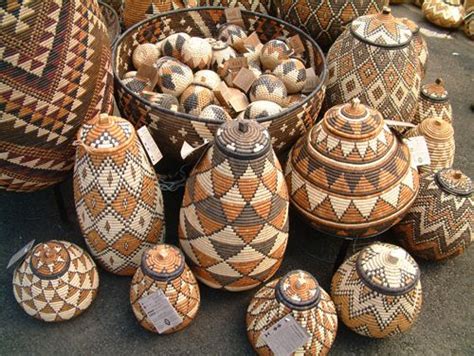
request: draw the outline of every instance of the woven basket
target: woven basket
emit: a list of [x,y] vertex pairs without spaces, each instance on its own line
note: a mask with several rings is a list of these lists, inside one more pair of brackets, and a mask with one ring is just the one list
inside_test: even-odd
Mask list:
[[152,17],[156,15],[164,13],[170,11],[174,9],[185,8],[185,0],[123,0],[123,20],[125,28],[129,28],[139,22]]
[[288,212],[289,206],[287,189],[278,159],[272,149],[268,131],[255,121],[236,119],[226,123],[217,131],[215,142],[208,150],[192,172],[187,182],[180,215],[179,231],[180,243],[197,278],[205,284],[214,288],[223,288],[230,291],[241,291],[255,287],[270,278],[280,266],[286,248],[288,236]]
[[420,181],[420,191],[417,198],[408,213],[400,223],[392,229],[400,240],[401,244],[412,254],[429,260],[440,261],[460,255],[467,249],[474,239],[474,210],[473,187],[471,179],[459,171],[452,169],[444,169],[434,174],[423,175]]
[[4,9],[0,41],[0,59],[2,75],[0,81],[0,188],[16,191],[32,191],[42,189],[64,180],[73,165],[74,149],[71,144],[81,123],[90,119],[100,112],[108,112],[111,108],[112,91],[110,69],[110,48],[106,29],[101,20],[100,8],[95,0],[74,0],[68,1],[36,0],[32,1],[20,1]]
[[180,324],[162,333],[169,334],[186,328],[195,318],[200,306],[200,293],[198,284],[194,276],[189,268],[185,263],[184,257],[181,251],[172,245],[159,244],[143,252],[141,266],[136,272],[132,280],[130,291],[130,302],[134,313],[141,326],[150,331],[158,333],[156,328],[148,317],[139,303],[140,299],[161,290],[168,299],[175,310],[182,319]]
[[[164,157],[156,166],[159,174],[171,174],[177,172],[184,162],[179,154],[184,141],[194,146],[201,144],[206,139],[210,141],[220,124],[210,120],[202,119],[182,113],[178,113],[156,107],[152,107],[142,98],[124,86],[120,79],[124,74],[132,69],[131,56],[132,51],[139,43],[150,42],[154,43],[163,39],[172,32],[188,32],[191,36],[217,37],[217,25],[225,22],[224,9],[214,7],[179,10],[162,15],[141,23],[127,31],[118,41],[113,53],[116,96],[117,102],[122,115],[137,126],[147,124]],[[324,56],[318,46],[310,37],[291,25],[272,17],[242,10],[242,15],[248,33],[255,31],[259,34],[260,40],[264,43],[273,38],[299,34],[304,44],[307,60],[307,66],[313,66],[321,81],[316,89],[303,100],[300,105],[296,105],[277,115],[259,119],[260,123],[269,129],[277,153],[284,152],[313,124],[319,112],[325,90],[326,68]]]
[[426,0],[423,2],[422,9],[423,15],[432,23],[438,26],[445,28],[458,28],[462,23],[465,12],[461,2],[461,0]]
[[78,133],[76,160],[74,172],[74,199],[80,227],[92,254],[107,271],[121,275],[132,275],[140,264],[142,252],[146,249],[163,240],[165,230],[162,195],[156,175],[130,123],[123,119],[103,114],[84,124]]
[[327,355],[336,337],[338,322],[335,306],[330,297],[319,285],[316,279],[309,273],[299,270],[290,272],[286,275],[267,284],[256,293],[249,305],[246,318],[248,338],[254,349],[260,355],[274,355],[263,339],[261,335],[289,314],[308,332],[310,338],[306,344],[294,351],[297,355]]
[[427,43],[420,31],[420,27],[413,21],[407,18],[402,18],[401,22],[409,28],[412,32],[413,37],[412,44],[420,62],[420,70],[421,80],[425,77],[428,62],[429,54]]
[[218,6],[231,8],[234,7],[238,7],[242,9],[259,13],[264,14],[272,14],[271,6],[273,5],[271,0],[198,0],[197,3],[201,6],[214,6],[214,7]]
[[77,245],[64,241],[51,240],[37,245],[31,250],[23,261],[14,271],[13,282],[13,290],[15,298],[26,313],[36,318],[48,322],[56,322],[68,320],[78,316],[91,305],[95,298],[99,284],[99,277],[95,263],[89,255]]
[[451,124],[453,120],[453,114],[447,91],[442,80],[438,78],[435,82],[424,85],[421,89],[417,109],[412,123],[416,125],[428,118],[442,119]]
[[344,262],[333,276],[331,288],[331,296],[336,306],[339,318],[349,328],[359,334],[374,338],[383,338],[393,336],[408,330],[416,320],[421,310],[422,300],[422,293],[419,267],[413,258],[404,250],[398,246],[382,243],[376,243],[367,247]]
[[397,139],[385,123],[380,113],[361,104],[355,98],[352,103],[334,107],[327,112],[322,120],[292,148],[286,169],[286,176],[292,205],[317,229],[328,234],[341,237],[358,238],[375,236],[388,229],[401,219],[413,202],[419,189],[418,171],[412,165],[410,152],[407,146]]
[[99,3],[104,23],[108,30],[108,34],[111,45],[112,46],[120,34],[121,30],[120,20],[119,16],[113,7],[99,0]]

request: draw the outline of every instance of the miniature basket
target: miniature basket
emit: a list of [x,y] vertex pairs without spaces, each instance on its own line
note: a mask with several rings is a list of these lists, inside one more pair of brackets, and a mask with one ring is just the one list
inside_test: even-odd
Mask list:
[[71,144],[81,123],[91,119],[100,112],[111,111],[112,81],[110,70],[110,48],[106,29],[101,20],[100,8],[95,0],[51,1],[19,1],[7,5],[2,5],[2,25],[0,43],[0,64],[1,68],[0,88],[0,189],[16,191],[36,191],[63,181],[72,169],[74,161],[74,149]]
[[29,252],[21,264],[16,268],[13,278],[13,290],[15,298],[24,311],[37,319],[49,322],[58,322],[68,320],[78,316],[89,307],[96,297],[99,281],[99,277],[95,263],[89,255],[80,247],[72,243],[64,241],[51,240],[37,245]]
[[400,223],[393,228],[393,230],[400,242],[410,253],[428,260],[440,261],[460,255],[467,249],[474,239],[474,210],[473,187],[471,179],[458,170],[450,169],[444,169],[434,174],[422,175],[420,182],[420,191],[417,198],[408,213]]
[[78,133],[76,160],[73,179],[75,204],[80,227],[91,253],[107,271],[121,275],[132,275],[140,264],[142,254],[144,250],[163,240],[165,231],[162,195],[157,177],[135,133],[133,126],[127,120],[103,114],[83,125]]
[[447,90],[442,79],[438,78],[434,83],[430,83],[422,86],[419,97],[417,109],[414,117],[413,124],[417,125],[427,118],[436,118],[444,120],[452,125],[453,117],[452,106],[451,106]]
[[[226,22],[223,8],[208,7],[173,11],[143,22],[130,29],[122,35],[114,49],[113,62],[117,103],[122,115],[137,127],[144,125],[148,126],[163,155],[163,159],[155,166],[160,174],[173,174],[185,163],[179,154],[184,141],[193,146],[201,144],[206,140],[211,140],[220,124],[212,120],[208,120],[151,106],[142,98],[124,86],[120,79],[132,68],[131,53],[134,47],[140,43],[149,42],[155,43],[163,39],[172,32],[186,31],[192,36],[217,37],[217,26]],[[313,125],[319,112],[325,90],[326,68],[324,56],[316,43],[307,35],[298,29],[278,19],[265,15],[242,10],[242,16],[248,33],[255,31],[259,34],[262,44],[274,38],[299,34],[304,45],[308,66],[313,66],[320,81],[316,88],[302,102],[277,115],[257,120],[270,131],[277,153],[285,152],[307,129]]]

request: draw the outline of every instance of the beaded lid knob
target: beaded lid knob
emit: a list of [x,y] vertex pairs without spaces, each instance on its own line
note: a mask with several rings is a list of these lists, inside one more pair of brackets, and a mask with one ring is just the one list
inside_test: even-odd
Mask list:
[[320,286],[316,279],[310,273],[300,270],[296,270],[290,272],[280,279],[276,288],[276,296],[278,300],[292,309],[301,310],[309,309],[315,307],[319,302],[321,297]]
[[50,242],[38,244],[32,252],[31,263],[31,268],[34,274],[43,279],[54,279],[59,277],[68,271],[70,262],[70,255],[64,245],[57,241],[50,241]]
[[441,170],[437,172],[435,176],[437,182],[441,189],[450,194],[453,194],[461,196],[470,196],[473,192],[473,187],[471,179],[462,172],[462,171],[450,168],[446,168]]
[[362,281],[370,288],[375,290],[383,294],[394,295],[401,295],[406,293],[413,289],[418,281],[420,276],[420,270],[415,260],[402,248],[394,245],[382,243],[375,243],[362,250],[359,255],[356,264],[357,272]]
[[444,101],[448,100],[448,93],[446,89],[445,90],[444,82],[441,78],[437,78],[435,82],[434,83],[430,83],[423,86],[422,85],[421,94],[426,98],[435,101]]
[[78,140],[85,146],[92,149],[102,150],[105,149],[116,149],[125,145],[128,144],[133,137],[133,127],[131,123],[124,119],[103,113],[97,116],[92,120],[82,126],[78,133]]
[[143,253],[142,258],[142,268],[144,273],[156,280],[167,281],[175,278],[181,275],[184,270],[185,263],[183,254],[177,247],[166,244],[158,244],[155,246],[150,248]]

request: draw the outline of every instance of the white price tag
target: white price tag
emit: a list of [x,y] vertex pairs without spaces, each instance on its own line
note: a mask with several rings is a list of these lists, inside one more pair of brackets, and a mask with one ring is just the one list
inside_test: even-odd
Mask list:
[[180,153],[183,160],[184,160],[190,155],[197,150],[198,150],[209,143],[210,142],[206,139],[205,139],[203,144],[199,145],[200,146],[193,147],[185,141],[183,143]]
[[161,289],[157,289],[159,290],[140,299],[139,302],[145,313],[158,332],[160,334],[182,323],[182,319],[170,302]]
[[261,334],[262,339],[276,356],[285,356],[293,354],[296,350],[306,344],[310,339],[310,335],[307,330],[302,327],[293,317],[290,313]]
[[426,141],[423,136],[416,136],[410,138],[404,139],[404,143],[405,142],[409,148],[413,161],[416,166],[429,165],[431,164],[430,156]]
[[14,254],[10,259],[8,263],[7,268],[8,269],[17,262],[25,256],[32,248],[34,246],[35,240],[33,239],[26,245]]
[[159,162],[162,158],[162,154],[157,145],[146,126],[142,126],[141,128],[136,131],[152,163],[152,165],[154,165]]

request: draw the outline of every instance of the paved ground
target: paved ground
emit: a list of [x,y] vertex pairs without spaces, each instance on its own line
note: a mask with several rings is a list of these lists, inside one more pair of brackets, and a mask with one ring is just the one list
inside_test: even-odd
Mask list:
[[[138,326],[128,303],[129,278],[122,278],[100,271],[100,290],[96,301],[85,314],[73,321],[55,325],[42,323],[27,316],[16,304],[12,293],[11,282],[12,271],[3,271],[0,276],[0,354],[116,354],[219,354],[252,354],[245,332],[245,311],[254,291],[236,294],[217,291],[201,286],[202,304],[197,320],[186,330],[178,334],[162,337],[147,332]],[[389,340],[372,340],[356,335],[341,324],[332,354],[378,354],[382,355],[421,354],[474,354],[474,305],[473,301],[474,247],[465,254],[445,264],[437,264],[421,262],[424,303],[421,317],[409,333]],[[427,80],[433,80],[438,76],[445,78],[454,109],[457,150],[455,165],[474,178],[474,163],[471,156],[474,151],[473,128],[474,116],[469,107],[474,101],[474,44],[466,39],[462,32],[451,33],[452,39],[428,38],[431,56]],[[51,239],[66,239],[85,247],[76,222],[65,224],[60,220],[52,189],[31,194],[17,194],[0,192],[0,241],[3,247],[0,252],[0,266],[4,267],[12,254],[30,240],[45,241]],[[293,214],[291,218],[291,236],[286,258],[277,275],[280,276],[291,269],[300,268],[313,272],[325,289],[329,289],[332,267],[340,242],[311,230]],[[165,194],[168,231],[167,242],[176,243],[176,218],[182,193]],[[407,5],[393,9],[395,13],[421,21],[420,10]],[[71,180],[60,185],[67,201],[69,216],[74,217]],[[439,34],[447,34],[424,22],[422,26]]]

